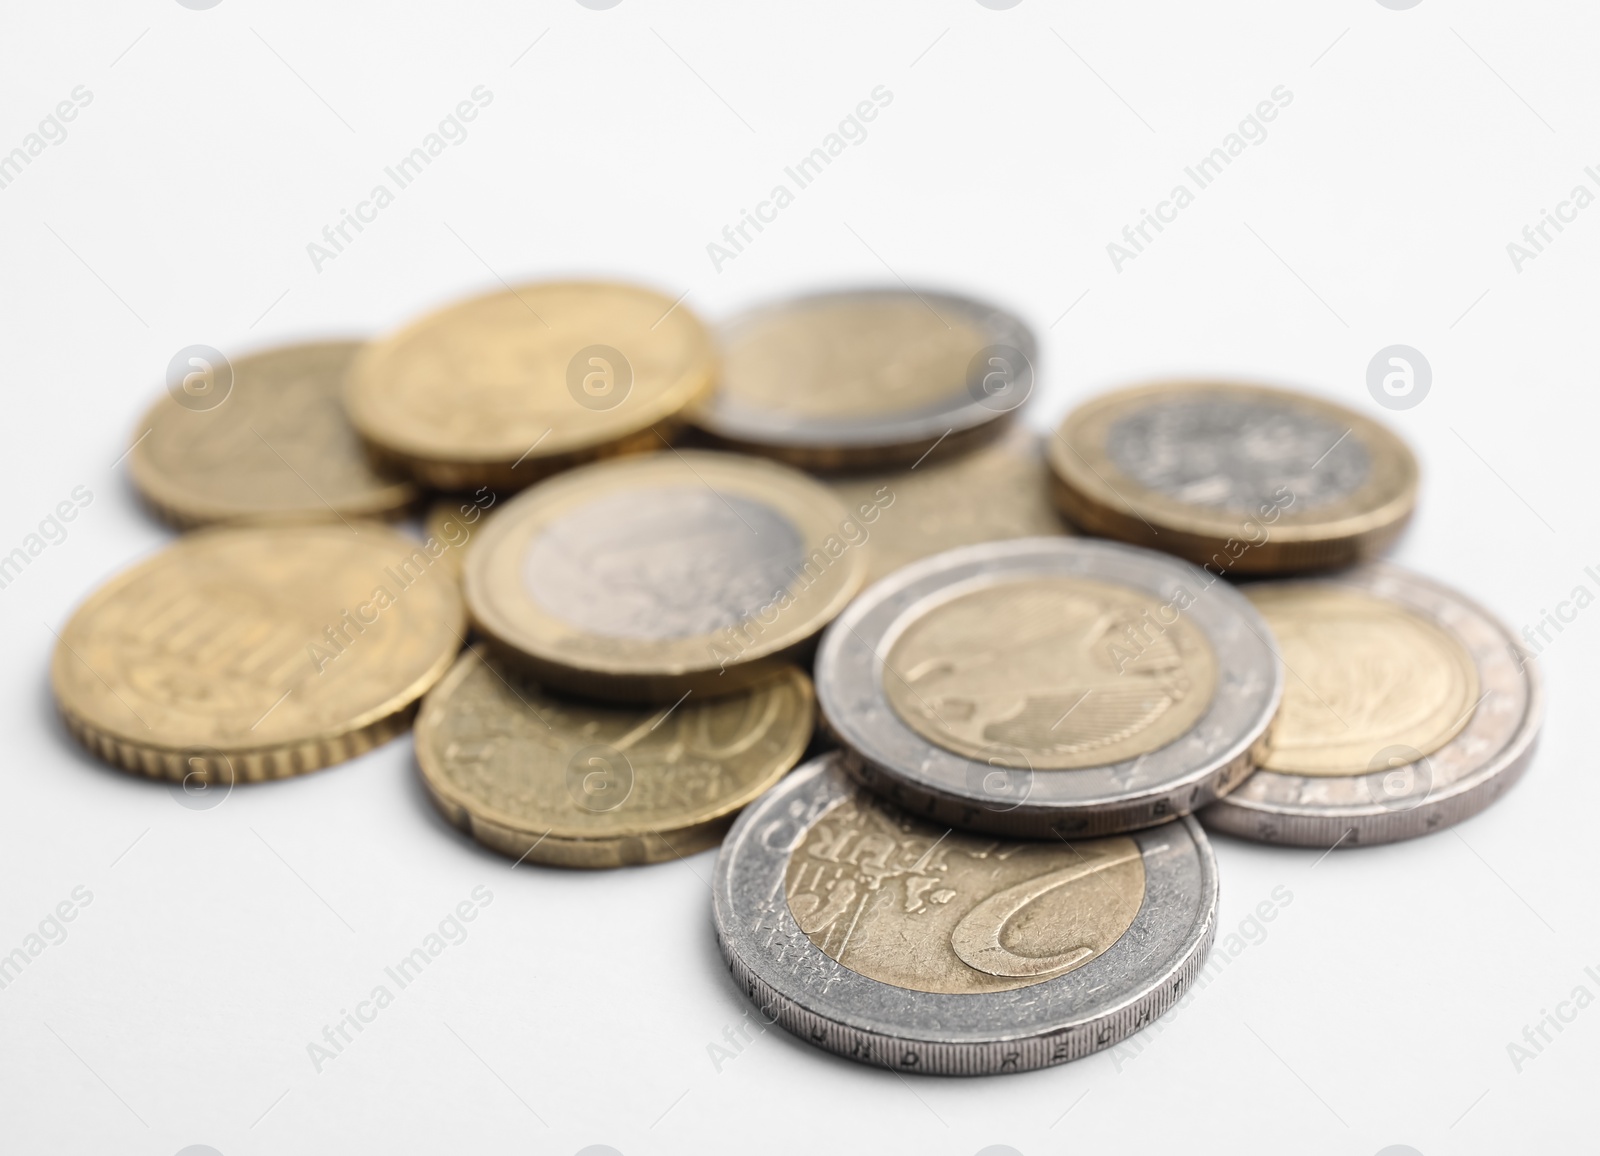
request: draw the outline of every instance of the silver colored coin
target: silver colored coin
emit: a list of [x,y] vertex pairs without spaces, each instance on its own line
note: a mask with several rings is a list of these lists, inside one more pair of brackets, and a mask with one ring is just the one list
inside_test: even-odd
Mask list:
[[1107,840],[996,843],[914,819],[860,789],[841,769],[837,753],[809,761],[744,811],[725,840],[715,868],[713,914],[719,944],[735,979],[763,1016],[813,1045],[857,1061],[907,1073],[976,1075],[1023,1071],[1070,1061],[1113,1045],[1153,1021],[1188,993],[1215,936],[1218,887],[1216,864],[1202,829],[1191,819]]
[[719,442],[809,468],[883,468],[912,463],[938,443],[943,454],[996,432],[1030,397],[1036,379],[1037,347],[1033,333],[1019,318],[984,302],[934,291],[883,288],[808,295],[765,306],[733,321],[722,330],[722,378],[716,390],[688,410],[691,422]]
[[[844,749],[846,770],[906,811],[956,827],[1024,838],[1073,838],[1134,830],[1186,815],[1226,794],[1252,770],[1251,752],[1278,709],[1284,678],[1264,620],[1238,591],[1205,570],[1152,551],[1097,540],[1030,538],[958,548],[903,568],[861,594],[823,635],[814,675],[824,724]],[[957,611],[970,603],[977,609],[964,623]]]
[[1519,779],[1533,758],[1542,717],[1543,693],[1535,661],[1521,652],[1511,631],[1486,610],[1453,590],[1390,565],[1370,564],[1323,579],[1306,580],[1375,596],[1393,603],[1442,630],[1463,647],[1475,668],[1478,698],[1465,723],[1443,746],[1426,754],[1398,746],[1374,751],[1372,772],[1348,775],[1301,775],[1258,769],[1224,799],[1206,808],[1198,817],[1212,830],[1268,843],[1327,848],[1386,843],[1423,835],[1459,822],[1486,808]]

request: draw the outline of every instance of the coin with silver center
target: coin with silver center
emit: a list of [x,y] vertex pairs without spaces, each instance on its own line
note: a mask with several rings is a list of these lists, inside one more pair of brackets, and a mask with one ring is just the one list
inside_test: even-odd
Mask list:
[[1156,552],[1099,541],[1033,538],[961,547],[908,566],[869,588],[828,628],[818,653],[814,678],[824,722],[848,753],[844,765],[866,785],[909,811],[958,827],[1023,837],[1075,837],[1139,829],[1189,813],[1226,793],[1250,771],[1251,754],[1277,709],[1284,679],[1262,618],[1236,590],[1203,570]]
[[810,761],[745,810],[722,845],[713,877],[713,914],[719,944],[735,979],[763,1016],[813,1045],[857,1061],[907,1073],[974,1075],[1021,1071],[1062,1063],[1111,1046],[1155,1019],[1188,993],[1214,938],[1218,893],[1216,865],[1204,834],[1192,818],[1130,835],[1080,840],[1012,841],[968,834],[910,816],[863,789],[844,773],[837,753]]
[[723,362],[720,384],[687,411],[690,422],[722,444],[812,469],[878,469],[910,465],[937,446],[945,453],[995,434],[1032,394],[1037,356],[1034,337],[1019,319],[986,303],[948,294],[892,288],[820,293],[764,307],[735,320],[722,332]]
[[1372,564],[1323,579],[1252,584],[1243,588],[1271,626],[1288,673],[1282,711],[1258,757],[1260,768],[1229,796],[1200,813],[1211,829],[1265,842],[1326,848],[1388,842],[1421,835],[1461,821],[1488,806],[1518,779],[1532,758],[1540,723],[1542,695],[1537,669],[1499,620],[1455,591],[1393,566]]

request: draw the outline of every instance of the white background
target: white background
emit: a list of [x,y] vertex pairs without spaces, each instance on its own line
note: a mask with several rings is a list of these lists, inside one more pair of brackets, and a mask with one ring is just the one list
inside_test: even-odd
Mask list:
[[[408,739],[307,778],[237,790],[209,811],[181,807],[166,787],[101,767],[64,736],[46,691],[52,633],[95,584],[168,541],[114,465],[177,349],[203,341],[233,355],[308,336],[376,333],[500,278],[607,275],[651,282],[713,321],[766,297],[841,283],[930,283],[1012,305],[1041,335],[1044,377],[1029,418],[1043,427],[1096,391],[1159,374],[1217,373],[1296,384],[1386,420],[1414,445],[1425,469],[1418,517],[1393,556],[1478,598],[1520,629],[1566,597],[1600,555],[1591,497],[1595,450],[1594,283],[1600,208],[1590,209],[1517,273],[1505,247],[1600,163],[1593,5],[1424,1],[1409,12],[1349,3],[1022,4],[994,12],[971,0],[890,4],[578,3],[335,4],[123,2],[10,5],[0,24],[0,151],[8,151],[78,84],[94,94],[75,122],[0,195],[0,310],[6,374],[0,553],[10,549],[79,484],[95,496],[70,533],[0,594],[8,661],[0,665],[0,952],[9,951],[80,884],[94,900],[0,998],[0,1143],[11,1152],[171,1153],[200,1142],[225,1153],[320,1152],[778,1152],[1178,1151],[1371,1153],[1400,1142],[1427,1154],[1578,1147],[1591,1130],[1600,1010],[1586,1010],[1518,1074],[1506,1046],[1600,965],[1594,897],[1592,716],[1600,610],[1586,610],[1545,653],[1549,723],[1528,778],[1488,813],[1428,839],[1328,856],[1218,839],[1224,934],[1281,884],[1294,900],[1218,979],[1127,1054],[985,1081],[909,1079],[824,1055],[772,1029],[716,1071],[707,1048],[747,1010],[720,962],[708,922],[711,857],[591,875],[511,866],[447,829],[418,788]],[[479,884],[494,894],[465,943],[448,951],[320,1075],[306,1047]],[[719,274],[705,248],[879,84],[894,95],[869,132]],[[305,248],[479,84],[494,99],[454,146],[319,273]],[[1254,145],[1119,274],[1105,248],[1280,84],[1294,100]],[[1380,410],[1366,390],[1367,361],[1396,341],[1421,349],[1435,370],[1431,395],[1407,413]]]

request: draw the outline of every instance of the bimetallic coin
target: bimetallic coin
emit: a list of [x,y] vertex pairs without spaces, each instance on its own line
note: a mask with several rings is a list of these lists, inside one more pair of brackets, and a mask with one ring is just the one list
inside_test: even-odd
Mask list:
[[1393,540],[1413,511],[1418,483],[1417,463],[1409,450],[1392,432],[1357,413],[1313,397],[1270,388],[1218,383],[1162,383],[1107,394],[1078,408],[1065,418],[1049,448],[1057,503],[1070,520],[1087,531],[1177,554],[1218,573],[1263,574],[1339,566],[1377,554]]
[[552,478],[506,504],[485,526],[466,559],[465,591],[472,618],[500,656],[562,691],[630,702],[673,702],[686,692],[714,695],[736,691],[803,652],[860,587],[867,566],[859,523],[820,484],[785,466],[737,455],[675,451],[598,464]]
[[165,395],[145,414],[135,434],[128,461],[133,481],[143,497],[162,518],[181,529],[219,522],[300,522],[397,515],[414,502],[419,494],[413,482],[372,465],[345,414],[339,397],[344,374],[362,346],[350,341],[284,347],[233,361],[231,388],[213,408],[192,409]]
[[828,480],[829,487],[858,518],[869,537],[867,582],[872,582],[909,563],[956,546],[1003,539],[1068,533],[1049,496],[1050,476],[1039,436],[1022,425],[1012,425],[994,442],[958,455],[943,455],[943,447],[913,469],[866,475],[841,475]]
[[818,294],[763,308],[731,323],[723,335],[723,368],[718,388],[692,407],[689,419],[704,432],[730,446],[778,458],[808,468],[882,468],[913,463],[939,443],[949,450],[991,436],[1027,399],[1033,387],[1037,356],[1033,335],[1018,318],[984,303],[937,292],[882,289]]
[[813,732],[814,703],[810,682],[797,668],[787,667],[740,693],[656,708],[610,706],[559,697],[475,649],[463,656],[423,703],[416,725],[416,753],[424,784],[446,818],[484,844],[513,858],[569,867],[600,868],[666,861],[717,845],[737,811],[778,781],[798,760]]
[[1212,852],[1192,818],[1130,835],[1081,840],[1011,841],[971,835],[913,817],[857,786],[830,754],[806,764],[744,811],[723,843],[713,881],[715,927],[729,969],[763,1016],[814,1045],[858,1061],[904,1072],[963,1076],[1020,1071],[1066,1062],[1111,1046],[1155,1019],[1188,992],[1214,937],[1219,886]]
[[116,766],[155,777],[216,783],[286,777],[353,757],[405,730],[413,706],[454,661],[465,625],[458,584],[423,546],[373,522],[200,531],[114,578],[78,608],[61,632],[51,667],[52,688],[70,730],[94,752]]
[[1519,653],[1511,632],[1487,612],[1454,591],[1392,566],[1372,564],[1323,579],[1254,584],[1243,588],[1271,626],[1289,674],[1282,709],[1258,761],[1260,768],[1225,799],[1207,808],[1200,817],[1212,829],[1266,842],[1328,848],[1387,842],[1432,832],[1468,817],[1488,806],[1519,778],[1531,759],[1540,723],[1542,695],[1536,667]]
[[1076,837],[1134,830],[1184,815],[1226,793],[1249,773],[1252,756],[1279,704],[1283,677],[1264,622],[1238,592],[1209,573],[1164,555],[1096,540],[1031,538],[959,548],[910,565],[867,589],[826,632],[816,660],[817,693],[824,722],[846,751],[845,768],[898,806],[952,826],[1022,837]]
[[510,491],[577,463],[617,454],[659,448],[678,425],[680,411],[711,385],[715,360],[709,335],[687,308],[654,291],[627,285],[579,282],[528,285],[466,301],[426,317],[367,349],[351,369],[344,398],[351,420],[372,448],[435,488],[465,490],[481,485]]

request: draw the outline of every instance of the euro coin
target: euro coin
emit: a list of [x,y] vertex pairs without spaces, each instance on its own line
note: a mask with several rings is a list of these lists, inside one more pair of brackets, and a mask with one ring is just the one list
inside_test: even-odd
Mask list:
[[1280,715],[1258,760],[1259,769],[1228,797],[1202,811],[1201,820],[1216,830],[1266,842],[1325,848],[1388,842],[1429,833],[1463,820],[1488,806],[1519,778],[1532,758],[1540,723],[1543,696],[1535,663],[1520,653],[1512,633],[1491,614],[1453,590],[1390,565],[1372,564],[1326,578],[1252,584],[1242,588],[1271,626],[1289,675]]
[[1218,894],[1217,871],[1207,839],[1191,817],[1153,830],[1106,838],[1028,842],[973,836],[906,813],[855,785],[831,754],[805,764],[743,812],[724,842],[713,875],[713,911],[718,941],[735,979],[768,1023],[774,1022],[809,1043],[853,1060],[906,1073],[972,1075],[1023,1071],[1066,1062],[1113,1045],[1156,1018],[1190,992],[1215,936]]
[[842,475],[829,479],[829,488],[863,523],[868,535],[869,583],[921,558],[958,546],[1000,539],[1065,534],[1067,528],[1049,497],[1050,475],[1039,436],[1024,426],[1014,425],[991,443],[955,456],[933,455],[912,469],[865,475]]
[[201,530],[115,577],[81,604],[60,633],[50,672],[55,698],[70,730],[94,753],[127,771],[198,784],[273,779],[306,772],[356,756],[407,729],[413,706],[449,667],[460,647],[465,617],[457,583],[416,543],[376,523]]
[[736,455],[672,451],[593,465],[550,479],[506,503],[486,524],[466,558],[465,592],[472,619],[501,656],[561,691],[632,702],[673,702],[689,690],[705,696],[733,692],[807,651],[810,643],[859,589],[866,571],[865,529],[822,485],[785,466]]
[[1019,837],[1077,837],[1135,830],[1190,813],[1226,793],[1250,771],[1252,752],[1277,710],[1284,679],[1262,618],[1235,589],[1194,566],[1153,552],[1101,541],[1034,538],[961,547],[911,565],[868,588],[830,627],[818,650],[814,677],[824,724],[847,752],[844,767],[892,803],[946,825]]
[[438,490],[468,490],[481,486],[511,491],[571,465],[602,457],[656,448],[678,428],[680,411],[711,385],[715,358],[708,333],[687,308],[653,291],[631,285],[574,282],[527,285],[465,301],[429,315],[368,348],[351,368],[344,399],[352,422],[373,449]]
[[812,733],[814,709],[810,680],[790,666],[739,693],[701,700],[691,695],[679,704],[652,708],[599,704],[558,696],[475,649],[464,654],[424,702],[416,723],[416,758],[430,796],[448,820],[485,845],[511,857],[565,867],[600,868],[667,861],[717,845],[737,811],[775,783],[798,761]]
[[1391,431],[1353,411],[1306,395],[1262,387],[1204,382],[1157,384],[1115,392],[1086,403],[1066,416],[1049,448],[1057,504],[1084,531],[1177,554],[1220,574],[1270,574],[1341,566],[1377,554],[1397,536],[1415,507],[1418,466],[1409,449]]
[[911,464],[938,444],[950,450],[993,434],[1027,399],[1032,390],[1037,356],[1033,335],[1019,319],[986,303],[930,291],[883,289],[818,294],[766,307],[731,323],[723,335],[723,367],[718,387],[689,411],[698,429],[732,448],[768,455],[807,468],[885,468]]
[[414,483],[372,464],[344,413],[340,398],[343,376],[362,345],[352,341],[288,346],[238,359],[225,369],[196,360],[195,374],[229,373],[223,384],[213,383],[204,405],[185,404],[188,395],[165,395],[143,415],[128,457],[132,480],[144,499],[165,520],[181,529],[222,522],[295,522],[397,516],[417,499]]

